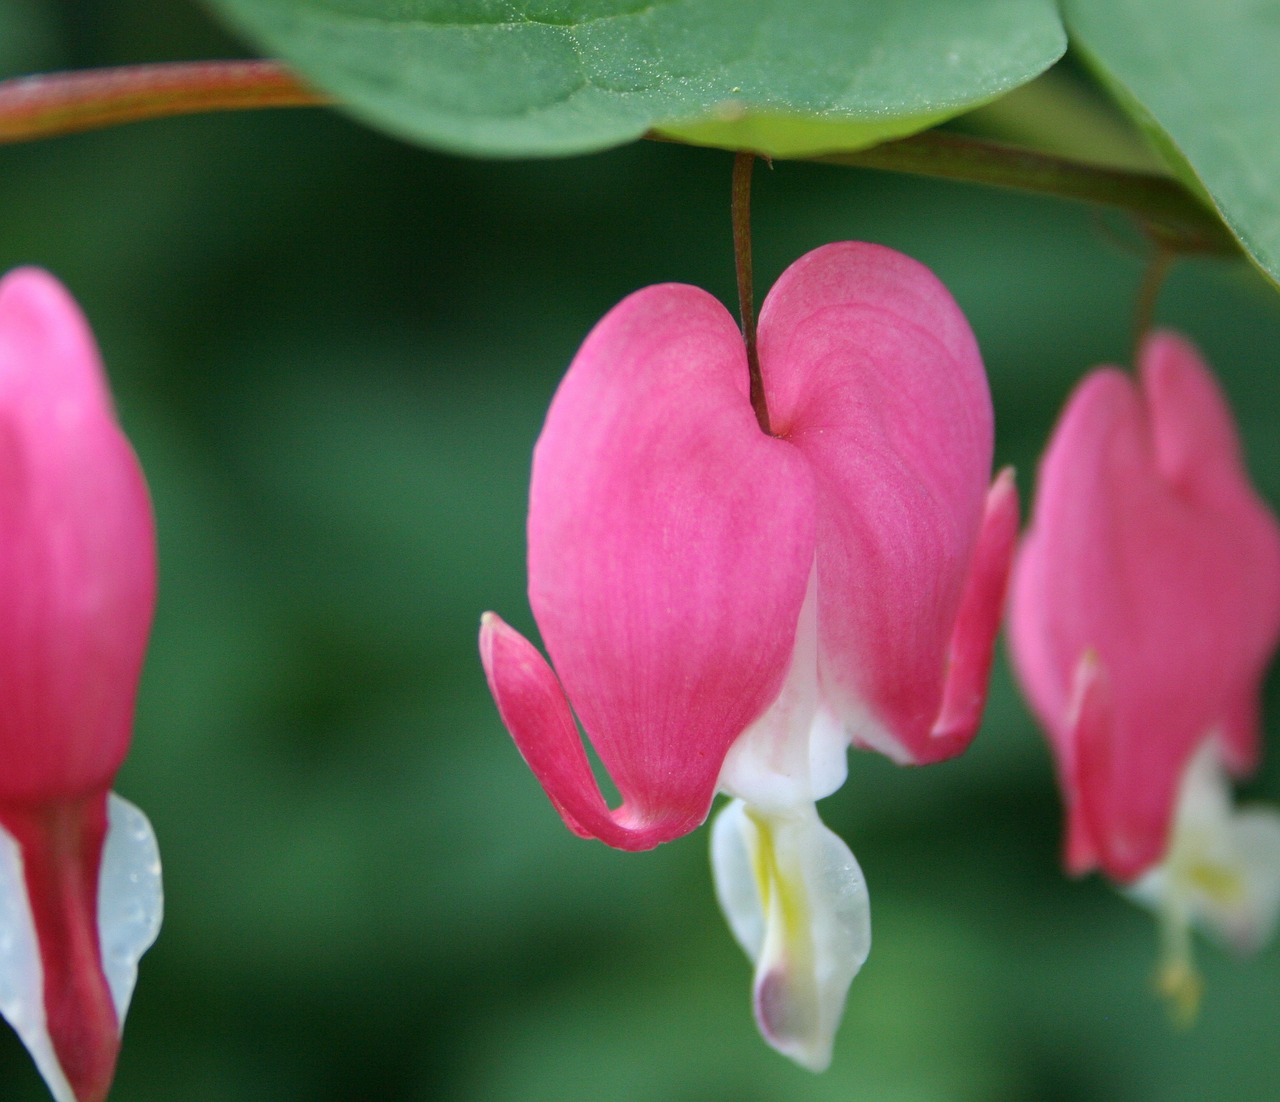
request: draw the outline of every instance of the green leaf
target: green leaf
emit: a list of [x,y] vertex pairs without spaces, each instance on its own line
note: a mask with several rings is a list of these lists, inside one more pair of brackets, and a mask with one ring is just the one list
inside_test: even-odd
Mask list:
[[1064,6],[1072,40],[1120,103],[1149,134],[1172,168],[1192,189],[1209,198],[1246,251],[1271,279],[1280,283],[1280,63],[1280,4],[1249,0],[1066,0]]
[[1054,62],[1065,49],[1065,33],[1052,0],[345,0],[209,0],[266,50],[277,54],[362,119],[406,138],[457,153],[492,156],[564,155],[594,151],[634,140],[650,130],[696,143],[790,157],[859,148],[925,128],[1027,82]]

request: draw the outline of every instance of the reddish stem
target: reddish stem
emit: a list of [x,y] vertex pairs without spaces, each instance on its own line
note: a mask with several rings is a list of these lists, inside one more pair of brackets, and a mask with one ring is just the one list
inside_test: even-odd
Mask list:
[[0,143],[42,138],[142,120],[198,112],[328,104],[329,99],[303,85],[293,74],[276,61],[210,61],[202,62],[156,64],[21,77],[0,82]]

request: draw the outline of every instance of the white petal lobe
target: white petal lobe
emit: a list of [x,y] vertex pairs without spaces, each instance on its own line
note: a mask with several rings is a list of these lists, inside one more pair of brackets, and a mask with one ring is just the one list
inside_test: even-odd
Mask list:
[[104,969],[119,1021],[123,1025],[136,981],[138,961],[156,939],[163,917],[163,898],[160,860],[155,835],[144,813],[128,801],[112,792],[108,805],[109,824],[100,876],[98,907],[99,937]]

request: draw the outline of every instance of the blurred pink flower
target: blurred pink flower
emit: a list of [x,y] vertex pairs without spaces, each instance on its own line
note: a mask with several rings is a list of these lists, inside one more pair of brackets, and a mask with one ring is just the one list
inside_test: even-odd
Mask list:
[[72,299],[54,278],[38,270],[22,268],[0,279],[0,668],[0,1009],[22,1037],[59,1102],[97,1102],[109,1090],[138,958],[154,938],[160,919],[159,870],[153,837],[142,813],[109,792],[130,742],[134,702],[154,605],[156,577],[154,529],[146,485],[133,453],[117,424],[92,336]]
[[1195,349],[1175,335],[1150,336],[1142,349],[1137,383],[1115,368],[1093,371],[1072,394],[1041,463],[1033,519],[1016,561],[1010,604],[1011,647],[1016,673],[1055,750],[1067,811],[1066,865],[1076,874],[1097,867],[1161,911],[1166,923],[1166,984],[1180,1001],[1195,1003],[1186,938],[1192,920],[1241,945],[1257,944],[1271,928],[1280,898],[1280,824],[1268,813],[1231,814],[1222,769],[1241,775],[1253,769],[1259,750],[1259,697],[1262,678],[1280,635],[1280,526],[1249,484],[1230,411]]
[[[937,761],[963,751],[978,727],[1017,522],[1016,491],[1007,472],[988,490],[993,428],[987,383],[972,331],[947,291],[924,267],[890,249],[845,242],[811,251],[782,274],[759,313],[759,353],[771,433],[762,432],[750,403],[746,351],[734,321],[717,299],[694,287],[669,283],[636,292],[610,311],[587,337],[554,399],[534,454],[528,525],[530,602],[554,670],[530,643],[489,612],[481,627],[481,656],[502,719],[570,829],[633,851],[687,834],[705,819],[717,789],[736,798],[718,820],[712,844],[718,891],[734,932],[757,963],[755,1012],[768,1040],[809,1067],[825,1067],[847,987],[868,951],[870,931],[865,886],[851,853],[817,818],[813,802],[840,787],[849,742],[913,764]],[[623,801],[610,811],[593,776],[569,702]]]

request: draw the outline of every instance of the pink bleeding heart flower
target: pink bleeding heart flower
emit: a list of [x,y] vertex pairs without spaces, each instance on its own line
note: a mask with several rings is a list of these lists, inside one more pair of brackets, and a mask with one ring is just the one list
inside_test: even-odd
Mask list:
[[1265,941],[1280,905],[1280,819],[1270,812],[1232,813],[1224,769],[1243,776],[1258,760],[1260,682],[1280,637],[1280,525],[1250,486],[1231,414],[1212,376],[1193,347],[1175,335],[1151,335],[1142,348],[1137,382],[1113,367],[1092,371],[1072,394],[1041,463],[1033,520],[1017,558],[1011,592],[1010,631],[1015,670],[1054,750],[1067,810],[1066,863],[1075,874],[1097,867],[1162,913],[1166,940],[1162,984],[1185,1014],[1194,1008],[1197,986],[1189,955],[1189,929],[1193,921],[1243,948]]
[[161,916],[159,869],[154,838],[142,813],[109,791],[130,742],[135,697],[156,596],[155,534],[146,485],[133,452],[117,424],[93,338],[75,303],[55,279],[42,271],[21,268],[0,279],[0,663],[0,1010],[19,1033],[58,1102],[100,1102],[110,1087],[138,959],[154,939]]
[[[530,643],[490,612],[483,618],[479,647],[494,699],[518,747],[571,830],[624,849],[641,850],[685,834],[704,821],[717,790],[735,798],[717,820],[712,842],[718,894],[736,936],[756,963],[756,1016],[769,1042],[809,1067],[825,1067],[847,988],[869,949],[869,912],[861,872],[846,846],[820,823],[813,804],[843,783],[849,742],[913,764],[937,761],[962,751],[977,730],[1017,525],[1016,491],[1007,472],[988,491],[993,429],[987,381],[972,333],[954,300],[926,268],[891,249],[841,242],[808,253],[785,272],[762,305],[758,346],[770,431],[763,432],[750,403],[747,350],[732,317],[714,297],[692,286],[668,284],[637,291],[608,313],[587,338],[556,394],[534,454],[528,525],[530,603],[555,671]],[[623,801],[612,811],[602,797],[578,733],[574,711]]]

